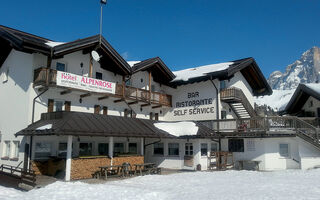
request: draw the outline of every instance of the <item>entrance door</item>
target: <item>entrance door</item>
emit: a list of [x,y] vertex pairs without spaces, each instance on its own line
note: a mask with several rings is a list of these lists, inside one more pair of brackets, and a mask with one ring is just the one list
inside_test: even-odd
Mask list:
[[186,143],[185,146],[185,151],[184,162],[184,166],[191,167],[193,167],[194,163],[193,152],[193,144],[191,143]]
[[27,171],[28,167],[28,163],[29,153],[29,144],[27,143],[25,144],[24,157],[24,168],[23,166],[24,171]]

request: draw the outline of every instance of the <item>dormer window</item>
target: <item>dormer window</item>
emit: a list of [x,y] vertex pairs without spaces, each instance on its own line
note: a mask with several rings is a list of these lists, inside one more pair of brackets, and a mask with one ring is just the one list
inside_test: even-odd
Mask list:
[[65,63],[57,62],[56,65],[56,70],[59,71],[64,71],[65,73],[66,69],[66,64]]

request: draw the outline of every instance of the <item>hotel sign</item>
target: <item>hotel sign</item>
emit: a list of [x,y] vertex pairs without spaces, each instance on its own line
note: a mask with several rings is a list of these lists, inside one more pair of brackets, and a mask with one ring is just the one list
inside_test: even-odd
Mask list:
[[116,83],[101,80],[88,77],[81,76],[70,73],[59,71],[57,71],[56,85],[66,87],[72,88],[94,92],[103,93],[110,93],[115,94],[116,87]]

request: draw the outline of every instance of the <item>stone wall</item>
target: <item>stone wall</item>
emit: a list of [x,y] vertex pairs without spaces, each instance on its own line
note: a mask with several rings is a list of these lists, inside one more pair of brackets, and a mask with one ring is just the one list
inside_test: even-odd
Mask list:
[[[98,157],[92,158],[76,158],[72,159],[71,170],[71,178],[72,180],[85,179],[92,178],[92,174],[101,169],[98,168],[101,166],[111,165],[111,159],[107,157],[100,158]],[[127,156],[125,157],[117,157],[113,158],[112,163],[112,165],[121,165],[125,162],[127,162],[131,164],[131,165],[144,163],[144,157],[142,156]]]
[[58,172],[62,172],[65,171],[65,160],[63,159],[53,159],[55,160],[39,161],[31,161],[32,170],[34,170],[36,175],[43,175],[56,176]]

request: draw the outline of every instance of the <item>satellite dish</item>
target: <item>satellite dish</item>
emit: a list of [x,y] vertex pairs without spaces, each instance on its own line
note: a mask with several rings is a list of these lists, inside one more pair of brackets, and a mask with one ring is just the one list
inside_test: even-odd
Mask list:
[[99,61],[101,57],[100,56],[97,52],[93,50],[91,53],[92,58],[97,62]]

